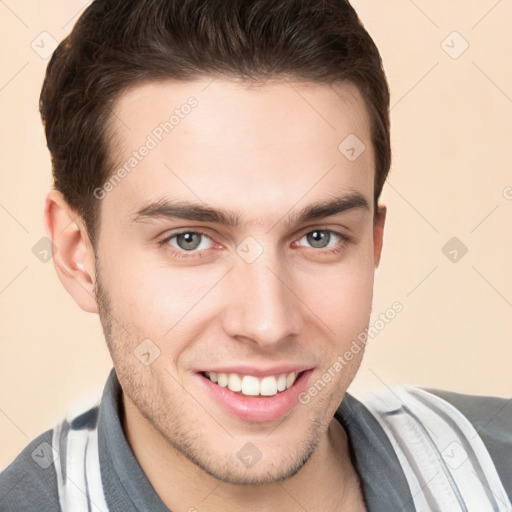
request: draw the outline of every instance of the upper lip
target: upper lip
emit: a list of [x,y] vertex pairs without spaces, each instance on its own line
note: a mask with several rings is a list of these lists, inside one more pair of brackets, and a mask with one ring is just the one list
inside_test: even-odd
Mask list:
[[297,374],[312,368],[312,366],[307,364],[294,364],[286,363],[288,364],[275,365],[271,367],[255,367],[252,365],[245,364],[233,365],[234,366],[211,367],[200,370],[200,372],[217,373],[224,373],[229,374],[233,373],[258,377],[272,376],[296,372]]

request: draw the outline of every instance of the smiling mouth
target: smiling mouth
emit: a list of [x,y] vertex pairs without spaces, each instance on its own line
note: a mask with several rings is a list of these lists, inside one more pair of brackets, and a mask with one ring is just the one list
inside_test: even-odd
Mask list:
[[304,372],[293,372],[267,376],[260,378],[250,375],[245,375],[234,373],[200,372],[202,375],[213,383],[222,388],[226,388],[235,393],[246,396],[259,396],[266,397],[273,396],[286,390],[293,386],[297,378]]

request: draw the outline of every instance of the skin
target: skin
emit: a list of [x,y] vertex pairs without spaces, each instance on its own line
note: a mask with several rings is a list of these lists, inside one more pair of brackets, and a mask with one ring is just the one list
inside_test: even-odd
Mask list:
[[[305,364],[313,369],[308,386],[319,379],[369,323],[375,270],[380,260],[386,207],[374,211],[374,158],[367,110],[356,87],[347,83],[331,86],[274,81],[252,86],[226,79],[205,79],[184,83],[163,81],[134,86],[123,94],[114,105],[111,130],[120,167],[153,130],[192,95],[199,103],[135,168],[101,200],[101,223],[96,256],[82,224],[57,190],[47,194],[44,224],[58,250],[54,260],[59,279],[83,310],[99,314],[115,368],[123,390],[124,430],[136,457],[162,501],[173,511],[262,510],[365,510],[357,473],[350,459],[346,432],[333,416],[362,361],[362,349],[307,405],[299,404],[278,421],[248,422],[226,412],[203,390],[197,371],[225,364],[245,364],[262,368],[284,363]],[[142,206],[159,199],[188,201],[237,214],[237,225],[173,218],[132,219]],[[365,199],[369,208],[356,208],[298,224],[290,222],[304,207],[357,193]],[[207,234],[196,251],[181,250],[177,238],[158,243],[178,232],[200,230]],[[356,134],[367,148],[355,161],[349,161],[337,148],[349,134]],[[146,338],[159,348],[160,355],[148,367],[135,357],[134,350]],[[248,237],[254,237],[263,252],[249,264],[235,250]],[[317,230],[337,232],[352,238],[348,242],[332,234],[328,248],[313,246],[307,234]],[[248,469],[236,455],[250,441],[262,454],[260,461]]]

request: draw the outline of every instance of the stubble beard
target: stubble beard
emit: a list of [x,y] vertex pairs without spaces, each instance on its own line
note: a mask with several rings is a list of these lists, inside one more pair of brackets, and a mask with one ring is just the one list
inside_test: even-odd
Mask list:
[[[106,341],[116,372],[118,379],[127,398],[151,426],[165,441],[169,449],[169,454],[181,455],[219,481],[241,486],[254,486],[274,483],[286,480],[298,473],[311,458],[326,432],[333,417],[325,416],[325,409],[330,410],[333,406],[321,398],[317,401],[313,418],[303,438],[278,458],[265,465],[265,469],[259,469],[257,464],[248,471],[236,455],[245,443],[237,442],[236,436],[229,435],[228,441],[232,447],[232,453],[221,458],[212,449],[201,433],[192,429],[193,422],[176,412],[180,410],[179,404],[166,394],[161,392],[154,386],[148,385],[147,376],[143,370],[148,368],[140,364],[126,347],[137,346],[123,326],[118,324],[121,319],[113,311],[112,303],[107,290],[103,287],[97,259],[94,291],[97,301],[100,320]],[[272,434],[279,435],[280,424]],[[147,392],[148,388],[155,390],[150,396]],[[124,429],[124,418],[119,419]],[[284,421],[294,421],[292,416]],[[265,453],[259,463],[264,462]],[[212,418],[212,425],[216,424]]]

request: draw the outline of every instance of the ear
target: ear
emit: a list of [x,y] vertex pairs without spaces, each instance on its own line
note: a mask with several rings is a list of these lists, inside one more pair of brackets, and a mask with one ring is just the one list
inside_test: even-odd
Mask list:
[[97,303],[94,291],[95,271],[94,252],[81,217],[68,204],[61,192],[52,189],[46,196],[44,214],[44,224],[48,236],[56,248],[53,260],[58,276],[65,288],[84,311],[92,313],[98,313]]
[[387,209],[386,205],[379,205],[374,222],[374,265],[376,269],[380,262],[381,255],[383,243],[383,235]]

